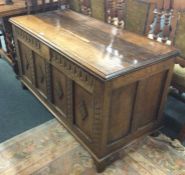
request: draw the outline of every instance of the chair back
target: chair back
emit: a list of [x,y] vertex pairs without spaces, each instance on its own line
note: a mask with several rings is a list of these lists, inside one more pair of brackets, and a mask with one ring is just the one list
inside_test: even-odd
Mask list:
[[64,6],[67,7],[67,0],[26,0],[27,13],[29,14],[32,13],[43,12],[48,11],[55,10],[61,7],[61,5],[64,9]]

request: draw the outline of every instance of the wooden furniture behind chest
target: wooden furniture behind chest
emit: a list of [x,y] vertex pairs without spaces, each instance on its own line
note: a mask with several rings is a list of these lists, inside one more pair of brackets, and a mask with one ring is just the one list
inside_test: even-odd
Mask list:
[[12,5],[6,5],[4,1],[5,0],[0,0],[0,31],[2,34],[5,40],[5,50],[2,46],[1,39],[0,42],[0,56],[7,59],[11,65],[12,63],[13,67],[16,63],[15,62],[15,52],[14,48],[12,44],[12,29],[10,24],[8,21],[9,17],[17,15],[20,15],[26,12],[25,3],[25,1],[23,0],[14,0],[14,4]]
[[91,154],[94,159],[99,172],[103,170],[106,165],[119,158],[119,155],[123,147],[138,137],[148,133],[161,126],[164,103],[173,70],[174,59],[178,52],[174,49],[139,36],[116,28],[92,18],[67,10],[69,11],[56,11],[19,17],[11,18],[14,33],[22,83],[30,89],[33,93],[66,127],[84,146]]
[[8,61],[13,67],[14,71],[18,74],[17,62],[16,57],[14,44],[11,24],[9,22],[9,18],[14,16],[23,15],[27,13],[45,12],[46,11],[55,10],[59,8],[59,6],[63,6],[61,7],[64,8],[68,7],[67,2],[68,1],[62,0],[48,0],[50,1],[44,0],[13,0],[13,4],[9,5],[5,4],[4,0],[0,0],[0,35],[3,35],[5,42],[5,50],[2,46],[1,39],[0,42],[0,55]]

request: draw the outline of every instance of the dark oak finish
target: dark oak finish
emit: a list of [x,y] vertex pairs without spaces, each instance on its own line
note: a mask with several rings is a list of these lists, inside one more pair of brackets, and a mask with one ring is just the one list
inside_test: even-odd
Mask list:
[[[103,171],[105,167],[113,161],[119,158],[121,150],[129,143],[138,137],[151,132],[161,126],[163,109],[173,70],[174,60],[179,51],[155,42],[129,32],[123,31],[109,25],[86,16],[78,14],[69,10],[70,11],[56,11],[13,18],[10,20],[13,25],[13,27],[21,76],[21,80],[38,98],[66,127],[84,146],[91,154],[95,161],[98,171]],[[28,65],[27,58],[29,58],[30,68]]]
[[[173,52],[171,49],[161,44],[156,45],[156,42],[151,41],[129,32],[123,31],[105,24],[92,18],[88,18],[86,17],[71,11],[66,11],[62,13],[58,11],[48,12],[46,18],[44,13],[39,14],[34,16],[33,15],[16,18],[16,22],[20,25],[25,25],[25,28],[28,28],[33,31],[33,33],[40,36],[44,42],[52,42],[52,44],[55,48],[60,50],[69,56],[73,58],[75,55],[75,61],[86,66],[92,72],[104,79],[109,79],[133,69],[134,68],[140,67],[140,68],[149,62],[151,63],[156,61],[157,59],[159,60],[164,59]],[[57,30],[56,29],[57,25],[61,24],[63,27]],[[92,36],[87,29],[90,29],[93,34]],[[63,37],[59,37],[61,34],[62,31]],[[78,52],[83,48],[83,52]]]

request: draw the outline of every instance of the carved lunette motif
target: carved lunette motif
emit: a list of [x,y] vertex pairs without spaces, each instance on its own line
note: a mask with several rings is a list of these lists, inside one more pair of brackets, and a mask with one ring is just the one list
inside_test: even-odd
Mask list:
[[29,70],[30,66],[30,62],[29,59],[28,59],[26,54],[24,54],[25,62],[25,66],[26,70]]
[[102,113],[102,109],[101,102],[99,99],[95,99],[94,104],[94,114],[93,129],[93,143],[92,143],[94,146],[94,148],[98,148],[99,145],[101,140],[102,123],[102,119],[101,117]]
[[85,86],[85,88],[91,92],[92,92],[94,87],[94,83],[95,79],[91,75],[75,64],[65,58],[65,57],[58,53],[52,50],[51,53],[51,62],[61,68],[62,71],[73,80],[84,86]]
[[68,79],[67,80],[67,114],[69,121],[71,121],[72,124],[74,119],[73,116],[73,84],[72,80]]
[[30,68],[31,74],[32,83],[35,87],[36,83],[35,73],[34,66],[34,61],[32,57],[32,52],[30,53],[31,55],[29,55],[29,60],[30,66],[29,70]]
[[16,27],[15,26],[15,31],[16,35],[24,41],[29,44],[34,48],[38,50],[40,49],[40,42],[36,39],[28,34],[22,30]]
[[51,85],[52,87],[51,83],[52,85],[51,80],[51,65],[47,62],[45,62],[45,71],[47,79],[46,77],[47,94],[47,97],[50,102],[52,101],[52,89]]
[[41,84],[43,84],[45,80],[45,74],[41,65],[39,65],[39,70],[40,74],[39,72],[40,77],[39,80]]

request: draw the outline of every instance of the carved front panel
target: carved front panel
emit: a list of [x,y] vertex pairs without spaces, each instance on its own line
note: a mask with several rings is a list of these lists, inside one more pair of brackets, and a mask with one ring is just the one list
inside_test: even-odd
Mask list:
[[93,95],[88,92],[80,86],[77,84],[75,84],[74,87],[74,110],[75,124],[77,127],[81,132],[81,133],[89,139],[91,140],[92,134],[93,115]]
[[38,55],[39,54],[34,53],[35,62],[35,66],[36,80],[36,86],[40,92],[40,93],[46,97],[47,95],[47,82],[46,78],[47,80],[46,71],[46,64],[44,59]]
[[52,67],[52,89],[53,99],[53,103],[59,111],[60,112],[65,116],[66,116],[67,110],[67,80],[66,76],[57,70],[56,68]]
[[33,73],[33,58],[32,51],[26,46],[22,43],[21,42],[17,42],[19,43],[20,55],[21,63],[22,67],[22,71],[23,75],[29,82],[33,82],[32,71]]

